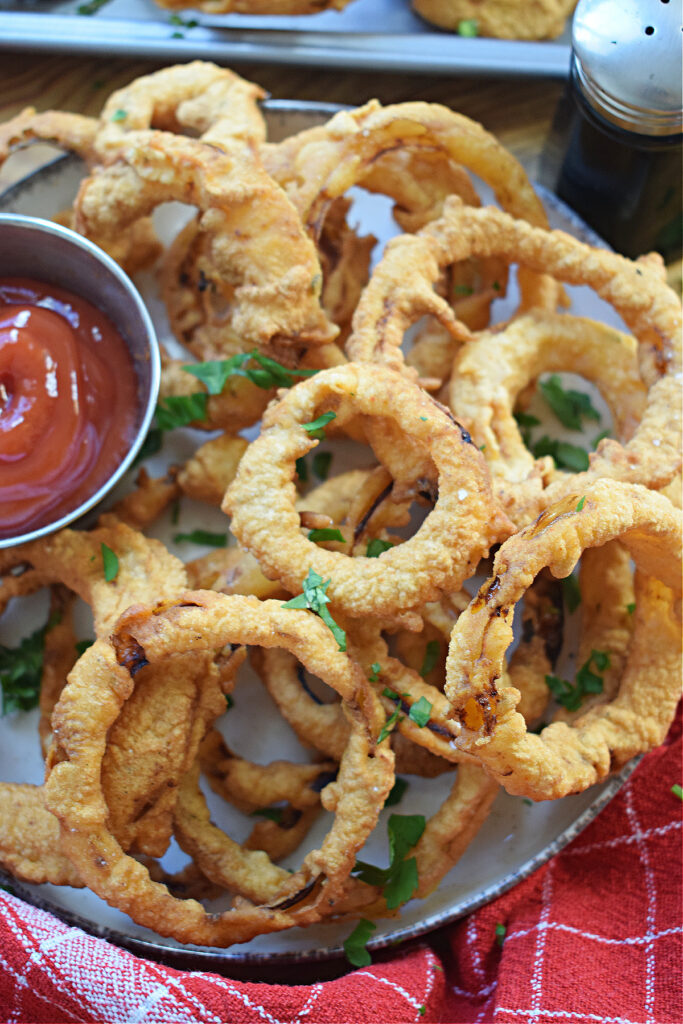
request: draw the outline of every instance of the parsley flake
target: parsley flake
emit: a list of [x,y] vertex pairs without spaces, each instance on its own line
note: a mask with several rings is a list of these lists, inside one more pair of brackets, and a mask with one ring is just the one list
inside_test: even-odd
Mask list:
[[[248,353],[239,353],[225,360],[216,360],[195,364],[184,365],[183,369],[199,379],[205,386],[209,395],[217,395],[222,393],[228,380],[232,376],[245,377],[258,387],[267,390],[278,387],[290,387],[295,383],[297,378],[310,377],[319,371],[315,370],[290,370],[275,360],[254,350]],[[253,361],[257,366],[246,365]]]
[[147,458],[159,452],[162,448],[163,436],[162,430],[158,427],[152,427],[148,432],[134,460],[132,465],[136,466]]
[[310,567],[306,577],[302,583],[302,594],[298,595],[282,605],[283,608],[298,609],[303,609],[307,608],[318,614],[331,631],[338,645],[340,651],[346,651],[346,635],[344,630],[339,627],[332,617],[327,606],[329,602],[326,592],[331,580],[323,581],[322,577]]
[[295,461],[296,472],[299,479],[302,483],[307,483],[309,478],[308,467],[304,456]]
[[336,413],[330,411],[323,414],[313,421],[301,425],[311,438],[321,440],[325,438],[325,434],[324,427],[336,418]]
[[321,481],[325,481],[328,477],[329,471],[333,456],[332,452],[324,451],[314,453],[312,461],[312,467],[314,475]]
[[438,640],[431,640],[426,644],[425,653],[422,665],[420,669],[420,675],[424,678],[428,675],[437,663],[440,651],[440,645]]
[[567,429],[579,431],[583,429],[582,419],[588,419],[599,422],[601,418],[600,414],[593,406],[589,395],[578,391],[564,388],[558,375],[553,373],[546,381],[542,381],[539,385],[539,389],[556,417]]
[[400,713],[400,708],[397,708],[392,715],[388,717],[378,737],[377,743],[380,744],[390,735],[399,719]]
[[631,615],[635,612],[636,606],[636,602],[632,602],[626,605],[626,610],[629,615]]
[[379,679],[379,675],[381,671],[381,667],[380,663],[376,662],[371,665],[371,672],[368,677],[371,683],[377,683]]
[[281,823],[283,815],[283,808],[272,808],[266,807],[257,809],[251,812],[251,816],[258,816],[274,822],[277,824]]
[[474,38],[478,36],[479,30],[477,19],[462,19],[457,26],[457,32],[461,37],[468,38]]
[[2,690],[2,715],[18,710],[27,711],[37,706],[39,699],[46,633],[59,622],[59,617],[52,615],[44,625],[22,639],[16,648],[0,646],[0,686]]
[[409,718],[420,728],[425,727],[429,720],[432,708],[432,704],[422,695],[416,703],[411,706],[409,713]]
[[345,539],[341,532],[338,528],[320,528],[318,529],[311,529],[308,533],[308,539],[313,542],[330,541],[335,541],[344,542]]
[[603,678],[591,669],[592,664],[598,672],[604,672],[610,665],[609,653],[593,649],[588,659],[577,672],[574,684],[555,675],[545,675],[545,681],[557,702],[571,712],[579,710],[585,696],[604,692]]
[[105,581],[112,582],[117,576],[119,569],[119,560],[115,552],[104,543],[101,543],[101,550]]
[[93,638],[87,638],[76,642],[75,645],[75,650],[79,658],[87,649],[92,646],[95,642]]
[[377,557],[394,546],[392,542],[386,541],[379,538],[373,538],[367,543],[366,553],[366,557],[371,558],[375,558]]
[[495,935],[498,945],[502,947],[503,945],[506,933],[506,926],[501,923],[497,923],[495,929]]
[[572,613],[579,607],[582,599],[578,581],[576,575],[570,575],[561,581],[561,585],[565,604],[569,612]]
[[158,429],[164,431],[186,426],[195,421],[205,421],[207,416],[207,409],[208,395],[204,393],[195,393],[188,396],[168,396],[157,404],[155,416]]
[[227,534],[223,533],[215,533],[201,529],[197,529],[188,533],[178,533],[173,536],[174,543],[178,543],[187,542],[219,548],[223,548],[227,546]]
[[563,441],[552,439],[547,435],[543,435],[540,439],[533,444],[530,449],[535,458],[550,455],[554,460],[557,466],[577,472],[589,469],[589,460],[588,453],[582,448]]
[[400,777],[396,777],[394,784],[384,803],[384,807],[396,806],[401,800],[407,789],[409,784],[406,780]]
[[111,121],[116,122],[125,121],[128,115],[126,109],[118,109],[114,111],[111,117]]
[[361,918],[354,929],[342,945],[348,962],[357,967],[368,966],[373,962],[366,946],[377,926],[371,921]]
[[671,788],[671,793],[675,796],[680,800],[683,800],[683,788],[678,784],[674,784]]
[[586,498],[584,494],[581,498],[577,504],[576,508],[576,512],[579,512],[583,510],[585,503]]
[[370,885],[381,886],[388,909],[394,909],[411,899],[418,887],[417,861],[415,857],[406,859],[407,853],[417,844],[425,829],[425,817],[421,815],[401,815],[391,814],[387,824],[388,831],[390,864],[387,868],[379,868],[358,860],[352,872]]
[[[88,2],[81,4],[76,8],[76,14],[84,16],[91,16],[97,12],[102,7],[110,0],[90,0]],[[103,83],[93,82],[93,88],[101,88]]]

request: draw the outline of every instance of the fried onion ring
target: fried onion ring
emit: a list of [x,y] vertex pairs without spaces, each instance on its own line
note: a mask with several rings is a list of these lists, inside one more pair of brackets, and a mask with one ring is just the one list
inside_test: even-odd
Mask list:
[[[232,517],[232,530],[244,546],[255,554],[266,573],[279,579],[293,593],[298,593],[308,566],[331,581],[327,593],[333,605],[353,616],[394,616],[438,597],[441,592],[457,590],[487,549],[507,530],[504,518],[497,516],[479,452],[440,406],[414,385],[385,368],[350,364],[325,371],[296,385],[265,413],[263,433],[251,444],[226,495],[223,507]],[[342,426],[348,417],[383,415],[383,421],[400,428],[424,456],[432,460],[438,474],[438,497],[435,506],[414,537],[375,558],[353,557],[320,548],[299,533],[293,481],[296,460],[317,444],[300,425],[312,422],[323,410],[336,411],[336,424]]]
[[[511,793],[538,800],[553,799],[582,790],[622,767],[631,757],[662,742],[673,717],[679,697],[681,558],[681,515],[666,498],[644,488],[615,481],[598,481],[585,490],[545,510],[536,522],[504,543],[496,556],[493,575],[455,625],[448,656],[446,691],[462,729],[454,745],[477,756],[490,774]],[[636,562],[636,606],[627,658],[616,697],[581,714],[572,725],[555,721],[537,736],[527,732],[522,716],[515,709],[520,697],[517,689],[497,685],[503,670],[503,654],[511,642],[513,609],[536,574],[546,565],[557,578],[569,575],[584,548],[603,545],[617,538]]]

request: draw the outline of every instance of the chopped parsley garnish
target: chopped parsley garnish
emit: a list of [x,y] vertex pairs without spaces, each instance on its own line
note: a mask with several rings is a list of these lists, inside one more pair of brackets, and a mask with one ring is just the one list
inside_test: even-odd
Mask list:
[[302,483],[307,483],[309,478],[308,469],[305,457],[301,457],[295,461],[296,472],[299,479]]
[[225,694],[226,706],[226,711],[231,710],[234,706],[234,698],[229,694]]
[[671,793],[675,796],[680,800],[683,800],[683,789],[680,784],[674,784],[671,788]]
[[379,538],[373,538],[367,543],[366,553],[366,557],[373,558],[379,557],[379,555],[393,547],[392,542],[386,541]]
[[188,533],[178,533],[173,536],[174,543],[190,542],[200,545],[204,545],[219,548],[223,548],[227,546],[227,534],[223,533],[216,533],[200,529],[196,529]]
[[354,966],[360,967],[370,965],[372,961],[366,946],[377,926],[371,921],[361,918],[352,932],[344,942],[343,946],[347,960]]
[[525,445],[529,450],[531,447],[531,428],[540,425],[540,419],[534,415],[526,413],[522,411],[518,411],[514,413],[514,417],[520,429],[520,434]]
[[298,595],[282,605],[282,607],[293,609],[309,609],[318,614],[331,631],[338,645],[340,651],[346,651],[346,635],[344,630],[339,627],[332,617],[327,607],[329,601],[326,592],[331,580],[323,581],[322,577],[310,567],[306,577],[302,583],[302,594]]
[[163,431],[170,430],[188,425],[195,421],[206,421],[208,396],[206,393],[195,393],[188,396],[169,396],[158,403],[155,415],[157,427]]
[[431,640],[426,644],[425,653],[422,665],[420,669],[420,675],[425,678],[437,663],[440,651],[440,645],[438,640]]
[[15,649],[0,645],[0,686],[2,690],[2,715],[18,710],[27,711],[37,706],[39,700],[44,651],[45,638],[48,631],[60,621],[60,615],[51,615],[46,623],[28,636],[23,638]]
[[426,726],[429,720],[432,708],[432,704],[423,696],[411,706],[409,713],[409,717],[418,727],[422,728]]
[[[290,387],[295,383],[297,378],[308,377],[318,372],[317,370],[290,370],[271,358],[254,350],[249,353],[239,353],[225,360],[217,360],[183,366],[184,370],[196,377],[205,385],[210,396],[221,394],[229,377],[234,376],[245,377],[258,387],[266,390],[278,387]],[[250,361],[256,362],[257,366],[247,366]]]
[[479,30],[477,19],[462,19],[457,26],[457,34],[466,38],[474,38],[478,36]]
[[324,451],[319,451],[314,454],[312,460],[312,467],[314,475],[321,481],[325,481],[328,477],[329,471],[333,456],[332,452]]
[[[602,676],[597,674],[606,670],[610,665],[609,653],[593,649],[586,663],[577,672],[574,684],[562,679],[555,675],[545,675],[545,681],[557,702],[568,710],[573,712],[579,709],[585,695],[602,693],[604,688]],[[592,671],[591,664],[597,671]]]
[[533,806],[534,802],[530,799],[526,797],[525,796],[522,800],[522,802],[527,806]]
[[111,121],[118,122],[126,120],[128,114],[125,109],[118,109],[111,115]]
[[501,923],[497,923],[495,929],[495,935],[498,945],[502,947],[503,945],[506,933],[506,926]]
[[573,574],[561,580],[562,591],[565,603],[570,613],[574,613],[581,603],[581,593],[577,577]]
[[596,448],[603,439],[610,437],[611,432],[608,428],[599,433],[593,440],[592,445],[594,449]]
[[407,789],[409,784],[406,780],[400,777],[396,777],[394,784],[385,801],[384,807],[396,806],[401,800]]
[[533,444],[530,449],[535,458],[550,455],[554,460],[557,466],[577,472],[589,469],[589,462],[588,453],[582,448],[563,441],[552,439],[547,435],[543,435],[540,439]]
[[172,525],[177,525],[180,515],[180,498],[176,497],[173,501],[171,506],[170,515],[170,521]]
[[78,656],[79,657],[88,649],[92,646],[95,642],[93,638],[87,638],[76,642],[75,645],[75,649]]
[[546,381],[542,381],[539,385],[539,389],[558,420],[568,429],[578,431],[583,429],[582,419],[588,419],[599,422],[601,418],[600,414],[593,406],[589,395],[575,390],[564,388],[557,374],[552,374]]
[[119,569],[119,560],[115,552],[104,543],[101,543],[101,550],[105,582],[112,582],[117,576]]
[[379,675],[381,671],[381,667],[380,663],[376,662],[371,665],[371,672],[368,678],[371,683],[376,683],[379,679]]
[[178,14],[172,14],[169,18],[169,23],[176,26],[180,26],[186,28],[195,28],[200,23],[194,19],[183,20]]
[[393,815],[389,816],[388,825],[389,850],[390,862],[388,868],[379,868],[361,861],[357,861],[352,873],[369,884],[382,887],[388,909],[395,909],[412,898],[418,886],[417,862],[415,857],[406,858],[407,853],[415,846],[424,832],[426,821],[423,815]]
[[632,602],[626,605],[626,610],[629,615],[631,615],[635,612],[636,606],[636,602]]
[[[88,2],[79,5],[76,9],[76,14],[84,16],[91,16],[97,12],[102,7],[110,0],[88,0]],[[101,88],[103,83],[98,83],[96,82],[92,84],[96,88]]]
[[272,808],[266,807],[264,808],[257,809],[251,812],[251,816],[259,816],[272,821],[279,825],[282,820],[283,814],[283,808]]
[[399,719],[400,713],[400,708],[397,708],[387,719],[378,737],[377,744],[382,743],[389,735],[393,730]]
[[302,424],[303,429],[313,438],[320,440],[325,439],[325,433],[324,429],[330,422],[336,418],[336,413],[331,411],[322,414],[316,419],[308,423]]
[[308,534],[308,539],[313,542],[330,541],[335,541],[344,542],[345,538],[338,528],[320,528],[310,530]]
[[425,1016],[426,1012],[426,1007],[425,1005],[421,1005],[418,1009],[419,1015],[421,1016]]
[[581,512],[584,507],[586,498],[584,494],[581,498],[577,504],[576,508],[576,512]]

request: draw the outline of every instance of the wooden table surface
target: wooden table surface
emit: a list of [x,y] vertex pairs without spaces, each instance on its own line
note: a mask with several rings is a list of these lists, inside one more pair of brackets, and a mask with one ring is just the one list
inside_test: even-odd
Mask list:
[[[438,76],[343,71],[264,64],[234,64],[230,67],[243,76],[260,84],[274,97],[357,105],[375,97],[384,103],[418,100],[442,103],[479,121],[519,157],[532,175],[563,86],[561,80],[518,77]],[[96,115],[110,92],[140,75],[150,72],[163,65],[159,63],[63,55],[48,57],[40,54],[4,52],[0,64],[0,121],[4,121],[29,104],[40,110],[54,108]],[[14,157],[0,172],[0,188],[14,180],[37,162],[40,150],[29,156]]]

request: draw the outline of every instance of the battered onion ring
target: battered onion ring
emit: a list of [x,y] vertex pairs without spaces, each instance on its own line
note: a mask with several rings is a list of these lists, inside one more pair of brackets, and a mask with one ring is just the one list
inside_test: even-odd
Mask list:
[[628,649],[633,631],[633,616],[628,610],[635,602],[633,579],[629,552],[616,540],[597,548],[589,548],[582,553],[579,570],[581,627],[576,663],[579,667],[586,663],[594,650],[609,652],[610,664],[600,673],[603,681],[603,693],[586,695],[578,711],[572,712],[560,706],[553,717],[553,721],[573,721],[594,706],[611,701],[617,694],[628,654]]
[[257,103],[267,95],[261,87],[242,78],[230,70],[211,63],[198,60],[165,68],[137,78],[128,85],[110,95],[101,113],[95,144],[97,155],[105,161],[114,157],[128,132],[153,128],[188,135],[197,135],[204,141],[216,146],[236,145],[257,146],[265,140],[266,132],[264,120]]
[[[446,691],[462,730],[454,745],[477,756],[489,773],[511,793],[538,799],[553,799],[582,790],[623,766],[630,758],[662,742],[673,717],[679,696],[680,624],[676,608],[681,590],[681,515],[666,498],[639,486],[599,480],[580,494],[576,494],[547,509],[536,522],[504,543],[496,556],[493,575],[455,625],[448,657]],[[516,689],[495,685],[502,674],[504,652],[511,641],[514,607],[535,575],[546,565],[556,577],[568,576],[584,548],[603,545],[618,538],[636,562],[634,629],[618,693],[612,700],[587,710],[570,726],[563,722],[552,723],[537,736],[527,733],[523,718],[514,710],[520,696]]]
[[229,280],[238,280],[231,322],[233,330],[243,336],[245,346],[260,346],[279,341],[286,345],[328,342],[337,334],[319,306],[320,268],[312,242],[305,235],[294,210],[282,192],[265,173],[256,155],[234,147],[229,153],[192,139],[155,131],[128,132],[118,148],[116,162],[82,182],[76,204],[76,229],[104,244],[126,226],[164,202],[174,199],[197,205],[202,211],[201,227],[212,235],[212,254],[219,274]]
[[681,362],[681,307],[678,298],[663,281],[657,268],[647,260],[634,262],[608,251],[595,249],[560,231],[544,232],[491,208],[476,210],[465,206],[455,197],[448,201],[443,219],[428,226],[419,236],[400,238],[401,259],[414,260],[425,245],[438,261],[458,260],[469,255],[499,254],[538,270],[543,269],[569,284],[588,284],[620,314],[637,339],[639,375],[648,390],[647,404],[640,426],[625,446],[612,439],[602,439],[596,452],[590,455],[590,470],[554,481],[543,491],[535,511],[575,490],[580,493],[594,478],[607,477],[657,488],[666,486],[681,466],[680,386]]
[[[247,940],[255,935],[315,921],[332,912],[359,850],[373,826],[393,782],[393,757],[386,744],[375,743],[383,715],[359,669],[337,649],[324,624],[306,612],[283,609],[280,603],[201,592],[184,595],[178,602],[152,612],[131,610],[120,622],[113,636],[119,658],[128,668],[113,663],[113,650],[99,641],[83,655],[72,674],[55,713],[55,728],[66,759],[53,766],[45,786],[48,805],[61,821],[64,848],[89,888],[142,923],[181,941],[220,946]],[[109,727],[134,688],[133,676],[148,659],[166,664],[166,655],[220,650],[228,643],[290,646],[314,672],[322,673],[345,699],[352,725],[352,738],[342,763],[335,793],[336,820],[320,850],[309,853],[298,873],[288,876],[267,906],[251,906],[241,902],[221,915],[210,915],[196,901],[176,901],[165,887],[151,881],[145,868],[125,855],[110,832],[99,780],[102,746]],[[89,708],[90,730],[72,729],[71,724]],[[95,685],[99,696],[94,710],[89,702]],[[350,841],[349,826],[352,821],[356,827]]]
[[[188,657],[184,665],[179,661],[162,673],[147,668],[140,678],[136,692],[110,730],[102,760],[102,786],[109,805],[110,824],[122,845],[160,857],[168,845],[172,828],[172,811],[179,781],[192,764],[209,720],[225,706],[218,685],[218,669],[213,663]],[[182,564],[156,540],[150,540],[111,517],[103,517],[106,524],[90,532],[67,530],[2,552],[1,565],[31,564],[43,583],[62,583],[92,607],[95,635],[106,637],[120,614],[135,600],[151,601],[164,594],[168,599],[186,587],[186,578]],[[119,559],[116,580],[106,581],[102,567],[101,544],[111,549]],[[131,742],[137,745],[137,758],[132,762],[129,754]],[[169,745],[168,734],[174,735],[174,742]],[[59,756],[52,748],[50,756]]]
[[646,400],[646,388],[639,376],[635,342],[630,336],[592,320],[544,311],[535,311],[500,328],[484,332],[456,354],[450,386],[450,405],[455,415],[483,450],[492,473],[494,489],[513,521],[522,527],[540,510],[541,493],[549,481],[567,480],[568,474],[558,470],[548,474],[545,459],[535,460],[524,444],[513,411],[520,393],[544,372],[566,371],[576,373],[596,384],[610,409],[616,434],[622,444],[627,444],[638,430]]
[[0,166],[13,151],[30,144],[35,141],[49,142],[79,155],[91,165],[95,161],[94,145],[98,124],[97,119],[63,111],[48,111],[37,113],[34,107],[28,107],[8,121],[0,124]]
[[[483,458],[454,421],[418,387],[382,367],[347,365],[322,372],[296,385],[265,413],[263,433],[249,446],[222,506],[232,517],[232,529],[244,547],[254,552],[266,574],[276,576],[292,593],[298,593],[309,566],[330,583],[326,593],[333,605],[353,616],[394,616],[438,597],[441,592],[456,591],[494,541],[506,533],[506,522],[496,511],[483,468]],[[319,547],[301,535],[294,500],[295,461],[316,445],[300,424],[310,423],[324,410],[337,411],[337,424],[343,428],[345,415],[376,417],[380,412],[389,424],[399,424],[414,444],[432,460],[438,474],[438,498],[435,506],[414,537],[375,558],[353,558]]]
[[461,22],[474,19],[479,36],[519,40],[553,39],[561,34],[567,19],[576,5],[576,0],[534,0],[533,4],[522,0],[486,0],[485,5],[479,0],[412,0],[412,6],[416,13],[429,22],[445,29],[457,31]]

